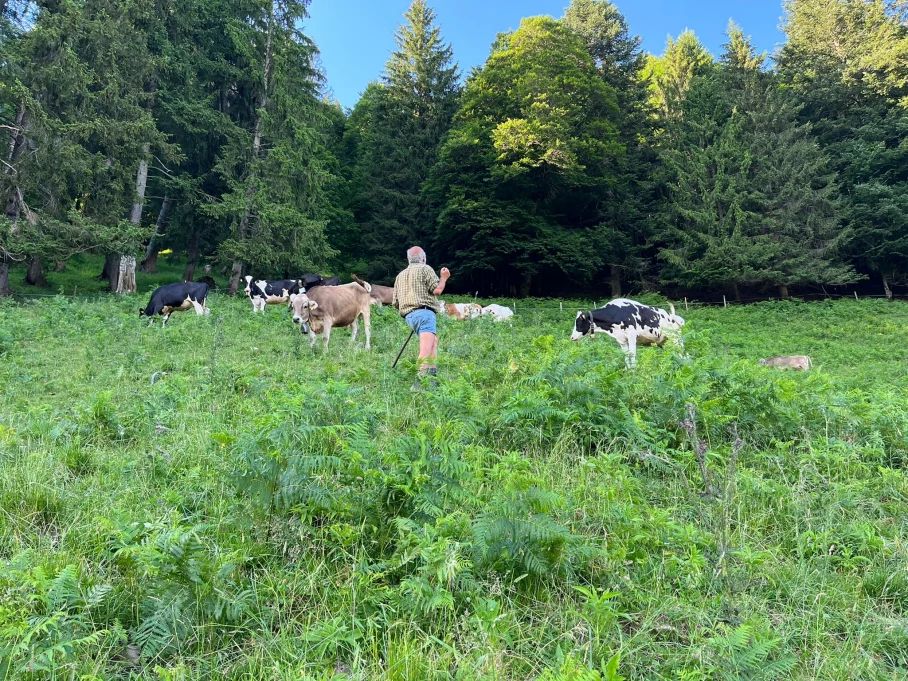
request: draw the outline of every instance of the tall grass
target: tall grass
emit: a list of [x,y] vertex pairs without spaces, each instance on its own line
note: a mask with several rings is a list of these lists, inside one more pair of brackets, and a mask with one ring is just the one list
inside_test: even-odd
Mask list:
[[[689,311],[685,353],[643,348],[636,372],[626,372],[618,346],[607,339],[568,342],[573,310],[520,302],[514,324],[441,321],[441,388],[412,394],[413,354],[389,369],[407,329],[390,309],[374,314],[373,352],[350,346],[345,331],[337,331],[327,352],[310,349],[280,305],[253,316],[246,301],[213,295],[210,318],[177,313],[166,330],[139,322],[135,297],[2,302],[0,312],[0,677],[31,679],[753,679],[889,679],[908,674],[908,476],[908,307],[880,302],[784,303]],[[811,354],[816,369],[805,374],[776,372],[756,365],[760,356],[790,352]]]

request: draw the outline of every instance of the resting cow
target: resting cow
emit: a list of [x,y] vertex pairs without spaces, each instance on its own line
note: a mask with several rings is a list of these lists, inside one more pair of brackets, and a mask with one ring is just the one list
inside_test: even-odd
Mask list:
[[809,356],[803,355],[793,355],[789,356],[777,356],[759,360],[759,365],[785,369],[803,370],[805,371],[810,369],[812,364]]
[[443,314],[454,319],[461,320],[472,319],[481,316],[482,312],[482,307],[474,303],[447,303],[440,301],[441,310]]
[[265,311],[266,305],[284,303],[288,302],[291,294],[301,292],[301,280],[280,280],[274,281],[258,280],[254,281],[251,275],[245,276],[246,283],[245,292],[252,303],[253,311]]
[[[393,287],[371,284],[370,287],[370,295],[372,299],[372,303],[379,306],[392,304],[394,291]],[[354,281],[364,286],[367,284],[355,274],[351,274]]]
[[661,346],[669,337],[680,337],[679,331],[684,324],[684,319],[677,315],[672,304],[670,311],[645,305],[629,299],[616,299],[611,301],[604,307],[588,312],[578,311],[570,340],[576,340],[595,333],[606,333],[615,339],[625,353],[625,362],[628,369],[636,366],[636,344]]
[[211,314],[206,305],[206,301],[209,290],[208,284],[199,282],[183,282],[168,284],[160,287],[153,292],[146,308],[139,308],[139,317],[146,316],[150,317],[149,326],[153,323],[155,315],[162,314],[162,329],[166,324],[171,313],[178,310],[187,310],[193,307],[198,315]]
[[302,331],[309,334],[311,346],[315,344],[317,334],[323,334],[325,350],[328,346],[332,327],[352,326],[351,342],[355,342],[358,330],[358,320],[362,316],[365,332],[365,349],[371,349],[371,334],[370,315],[371,297],[369,293],[370,285],[364,282],[364,284],[352,283],[334,286],[320,286],[306,292],[291,295],[290,302],[294,322],[300,325]]
[[491,304],[481,308],[481,314],[484,316],[491,316],[495,322],[508,320],[514,316],[514,312],[511,308],[497,304]]

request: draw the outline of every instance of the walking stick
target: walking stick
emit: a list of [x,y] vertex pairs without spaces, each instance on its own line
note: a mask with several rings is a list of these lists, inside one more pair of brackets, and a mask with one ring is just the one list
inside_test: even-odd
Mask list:
[[411,329],[411,333],[410,334],[405,341],[393,364],[391,368],[394,369],[408,344],[415,332],[415,329]]

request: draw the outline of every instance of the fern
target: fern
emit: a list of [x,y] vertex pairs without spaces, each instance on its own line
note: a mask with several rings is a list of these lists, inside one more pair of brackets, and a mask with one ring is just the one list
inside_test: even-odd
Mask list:
[[757,681],[785,678],[797,662],[796,657],[779,651],[781,640],[757,629],[753,624],[743,623],[735,628],[726,628],[723,634],[717,635],[710,640],[710,646],[716,653],[716,665],[723,678],[736,681],[740,680]]

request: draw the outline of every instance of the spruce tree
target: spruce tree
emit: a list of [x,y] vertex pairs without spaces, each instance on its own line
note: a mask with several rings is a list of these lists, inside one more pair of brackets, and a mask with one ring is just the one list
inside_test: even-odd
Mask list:
[[732,25],[730,39],[717,70],[694,79],[677,118],[667,129],[662,158],[669,176],[668,195],[664,207],[666,222],[660,255],[666,264],[662,278],[688,286],[729,288],[738,297],[741,286],[777,287],[783,297],[788,295],[788,287],[799,284],[839,284],[855,280],[854,271],[840,261],[836,252],[846,234],[841,230],[836,215],[837,188],[827,162],[810,133],[809,126],[797,121],[798,108],[789,95],[779,88],[773,76],[760,70],[761,62],[739,30]]
[[621,295],[622,277],[638,276],[643,266],[642,253],[648,221],[647,206],[652,199],[650,178],[655,160],[651,145],[653,141],[652,113],[649,104],[646,84],[641,77],[645,59],[640,47],[641,39],[630,34],[627,24],[617,7],[608,0],[572,0],[563,18],[564,24],[583,39],[601,77],[615,92],[618,105],[616,122],[619,138],[626,152],[617,159],[616,179],[601,196],[599,218],[606,236],[596,247],[602,252],[613,297]]
[[675,39],[668,37],[664,54],[660,56],[648,56],[642,75],[648,83],[650,91],[650,102],[661,122],[666,123],[677,119],[681,114],[684,100],[687,92],[696,77],[707,72],[713,63],[712,57],[702,45],[692,30],[685,30]]
[[406,22],[398,31],[396,37],[397,48],[389,60],[381,83],[371,85],[351,115],[351,123],[358,131],[356,135],[359,156],[355,167],[349,170],[349,176],[357,178],[350,206],[357,223],[360,263],[368,275],[379,280],[390,279],[401,266],[401,255],[408,246],[431,238],[438,206],[422,191],[438,153],[438,148],[451,123],[458,97],[458,72],[450,45],[445,43],[435,22],[435,14],[424,0],[415,0],[405,15]]
[[326,165],[327,151],[323,113],[317,98],[319,75],[314,65],[315,48],[298,27],[305,16],[306,3],[298,0],[257,0],[247,22],[235,32],[234,44],[245,61],[243,91],[250,93],[243,110],[247,123],[222,150],[216,167],[229,188],[209,213],[232,224],[230,235],[217,246],[220,259],[231,264],[228,293],[236,293],[242,276],[250,268],[255,276],[297,275],[305,269],[320,268],[333,253],[326,240],[326,186],[335,180]]
[[780,76],[802,104],[800,119],[811,122],[816,136],[837,171],[841,188],[843,223],[849,228],[850,238],[845,247],[853,262],[863,271],[878,278],[884,292],[891,297],[891,282],[905,277],[908,267],[908,151],[905,141],[908,124],[908,28],[896,5],[876,0],[792,0],[786,3],[785,31],[788,39],[779,56]]

